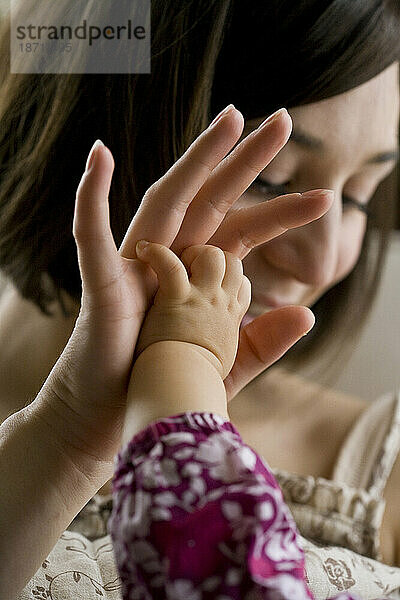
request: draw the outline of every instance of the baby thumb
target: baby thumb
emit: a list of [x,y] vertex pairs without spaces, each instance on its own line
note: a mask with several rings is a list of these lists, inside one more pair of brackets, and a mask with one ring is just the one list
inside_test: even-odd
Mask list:
[[190,284],[187,272],[185,267],[177,255],[164,245],[143,240],[139,240],[136,245],[136,253],[138,258],[149,265],[153,269],[157,276],[160,290],[169,298],[183,298],[190,290]]

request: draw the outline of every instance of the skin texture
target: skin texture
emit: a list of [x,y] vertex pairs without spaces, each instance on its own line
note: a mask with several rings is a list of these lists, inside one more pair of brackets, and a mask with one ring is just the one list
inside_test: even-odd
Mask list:
[[223,381],[232,368],[237,350],[240,323],[249,305],[251,297],[250,281],[243,274],[242,263],[237,257],[214,246],[204,245],[191,246],[184,250],[179,259],[169,248],[156,244],[149,244],[141,249],[137,249],[139,258],[151,266],[157,275],[159,288],[141,329],[136,350],[137,358],[132,370],[128,391],[127,406],[122,443],[124,444],[150,423],[163,417],[191,410],[216,412],[228,419],[226,390]]
[[248,278],[243,275],[242,262],[237,257],[214,246],[204,245],[192,246],[184,250],[179,258],[169,249],[157,244],[149,244],[141,250],[140,258],[151,266],[158,276],[159,288],[142,326],[135,350],[136,357],[153,343],[167,340],[187,342],[201,346],[210,352],[217,358],[216,368],[223,380],[229,374],[234,363],[238,342],[239,326],[249,306],[251,297],[251,286]]

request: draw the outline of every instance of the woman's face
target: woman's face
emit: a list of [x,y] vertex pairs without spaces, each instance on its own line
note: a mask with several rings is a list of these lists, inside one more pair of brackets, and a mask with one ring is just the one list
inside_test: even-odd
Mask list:
[[[335,191],[335,200],[327,213],[312,223],[287,232],[279,237],[253,250],[243,261],[244,271],[252,283],[252,302],[244,322],[274,307],[290,304],[312,305],[323,293],[347,276],[356,264],[361,248],[367,217],[363,212],[346,202],[345,196],[367,205],[379,183],[392,171],[396,163],[398,139],[399,98],[398,63],[396,62],[372,80],[343,94],[318,102],[288,109],[293,121],[293,133],[287,144],[267,167],[259,175],[266,185],[262,190],[255,182],[236,204],[234,208],[248,206],[290,192],[301,192],[316,188],[329,188]],[[258,126],[263,119],[247,121],[244,136]]]

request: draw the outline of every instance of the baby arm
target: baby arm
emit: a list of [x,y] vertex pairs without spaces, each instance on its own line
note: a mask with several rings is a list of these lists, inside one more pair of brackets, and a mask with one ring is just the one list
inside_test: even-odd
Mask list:
[[250,303],[251,289],[249,280],[244,276],[241,261],[231,254],[213,246],[192,246],[183,252],[180,259],[168,248],[153,243],[143,248],[137,247],[137,256],[149,264],[156,273],[159,281],[159,289],[143,324],[136,348],[136,361],[132,370],[128,391],[127,409],[122,440],[123,445],[151,422],[161,418],[188,411],[216,412],[227,419],[227,400],[223,380],[228,374],[234,362],[238,344],[239,325]]
[[138,252],[138,256],[150,264],[159,278],[159,289],[144,323],[136,346],[138,355],[131,374],[122,449],[119,453],[113,480],[113,508],[108,527],[113,543],[116,562],[123,585],[123,599],[131,598],[132,593],[144,598],[193,597],[272,597],[285,586],[281,598],[310,598],[304,579],[304,559],[297,537],[296,526],[283,500],[279,486],[265,464],[242,440],[238,431],[229,423],[224,378],[228,375],[236,356],[240,322],[250,302],[250,282],[243,275],[241,261],[213,246],[189,247],[181,255],[182,262],[167,248],[152,243],[146,252]]
[[[144,322],[137,346],[138,357],[133,367],[128,393],[128,410],[124,433],[124,448],[119,452],[113,483],[113,508],[108,527],[112,540],[124,598],[139,597],[224,597],[301,599],[314,598],[305,580],[304,555],[295,522],[283,498],[281,490],[268,467],[254,451],[243,443],[239,433],[228,421],[223,380],[229,372],[236,354],[239,325],[250,299],[250,284],[243,275],[240,262],[210,246],[188,248],[180,257],[188,272],[169,249],[152,243],[146,253],[137,253],[157,272],[160,288]],[[182,415],[160,422],[162,418],[189,411],[193,413],[220,413],[226,421],[209,414]],[[355,600],[351,595],[341,594],[340,600]],[[144,428],[154,420],[153,427]]]

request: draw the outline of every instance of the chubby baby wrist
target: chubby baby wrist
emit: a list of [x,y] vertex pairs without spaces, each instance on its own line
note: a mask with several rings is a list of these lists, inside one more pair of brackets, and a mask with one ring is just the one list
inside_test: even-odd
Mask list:
[[216,413],[228,419],[226,391],[223,380],[214,361],[218,361],[211,352],[204,348],[192,343],[168,340],[155,342],[144,349],[138,357],[132,369],[128,390],[125,423],[122,439],[123,444],[153,421],[190,411]]
[[181,351],[183,346],[187,346],[184,349],[186,353],[194,352],[203,356],[218,373],[222,379],[223,367],[220,361],[213,352],[202,346],[196,343],[178,340],[160,340],[150,344],[143,350],[140,353],[136,358],[135,362],[141,356],[141,361],[146,360],[154,360],[154,355],[159,353],[171,355]]

